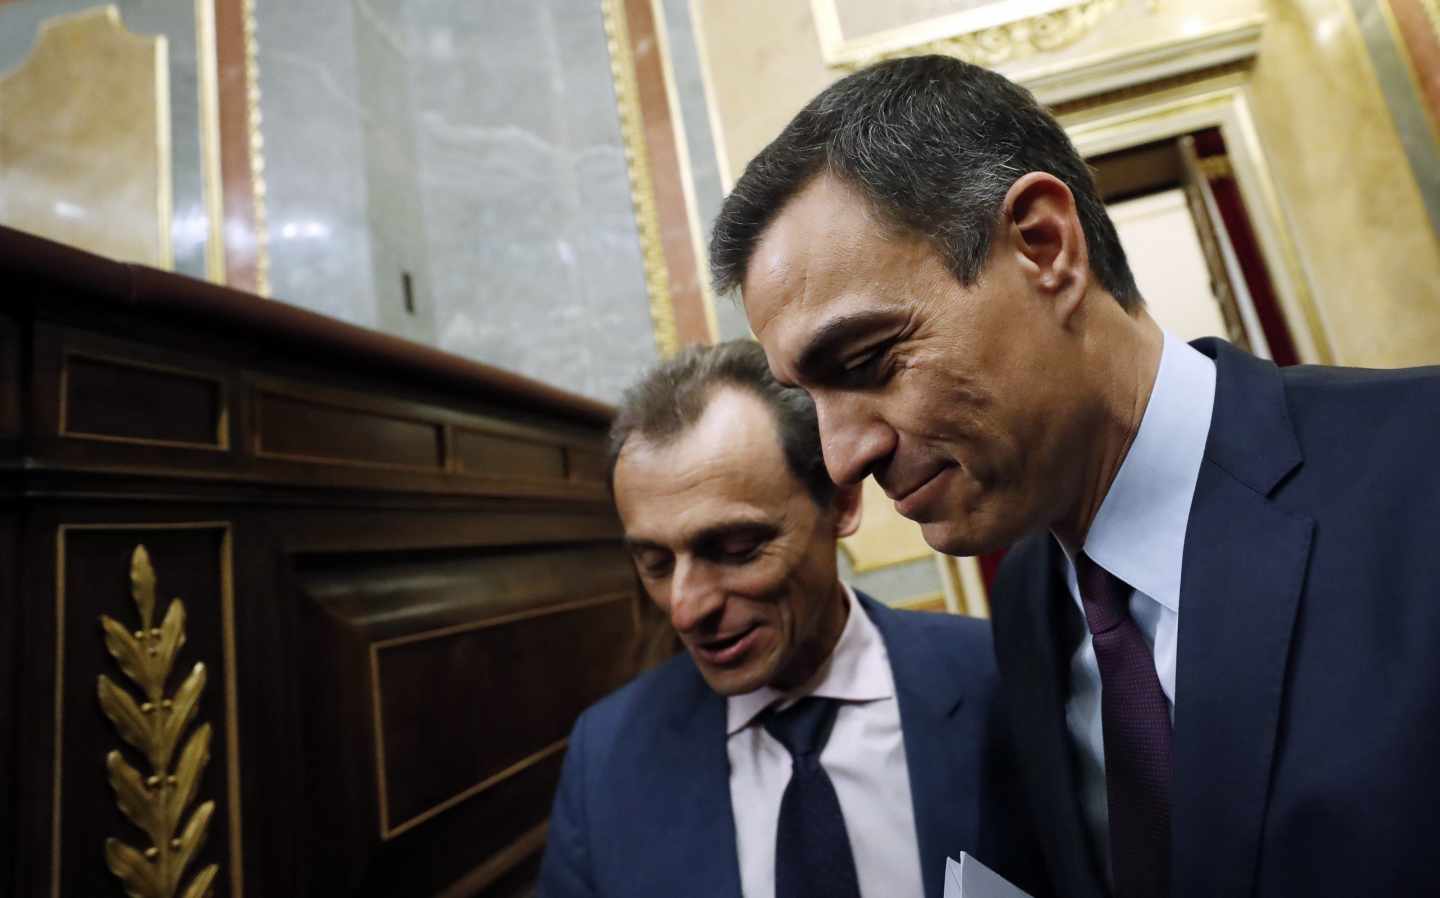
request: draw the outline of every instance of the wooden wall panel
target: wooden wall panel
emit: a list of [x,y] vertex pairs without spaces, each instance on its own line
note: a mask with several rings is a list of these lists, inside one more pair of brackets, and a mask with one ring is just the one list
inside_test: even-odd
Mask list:
[[136,361],[72,354],[66,356],[63,377],[61,428],[64,435],[149,443],[160,443],[220,449],[226,448],[226,397],[223,383],[219,379],[180,369]]
[[[20,545],[19,540],[20,531],[17,504],[11,496],[5,495],[6,485],[0,482],[0,558],[13,559],[12,563],[0,566],[0,721],[12,722],[5,726],[6,736],[0,739],[0,772],[15,771],[12,749],[18,732],[15,702],[15,683],[19,669],[21,638],[21,616],[19,612]],[[0,845],[13,846],[17,845],[15,829],[18,815],[12,811],[18,798],[14,775],[0,776],[0,809],[6,809],[6,813],[0,813]],[[14,881],[13,850],[0,851],[0,894],[8,894],[7,890]]]
[[570,478],[575,481],[602,484],[607,484],[607,458],[603,452],[572,449],[567,452],[567,465]]
[[560,446],[522,440],[465,428],[455,428],[455,453],[460,471],[496,478],[517,477],[542,480],[563,481],[565,477],[565,450]]
[[0,896],[82,898],[124,893],[104,862],[106,837],[146,847],[117,807],[105,766],[108,751],[145,766],[100,708],[99,676],[135,693],[105,647],[101,613],[140,629],[128,582],[131,554],[142,541],[153,559],[162,611],[178,595],[189,614],[179,668],[201,659],[211,668],[198,713],[213,732],[199,798],[218,804],[201,862],[221,864],[215,895],[311,897],[523,895],[534,876],[568,729],[576,712],[632,672],[633,574],[603,481],[607,407],[517,376],[200,282],[110,262],[0,227],[0,355],[0,614],[0,719],[10,726],[0,747]]
[[[389,838],[559,751],[577,715],[617,684],[613,647],[632,636],[626,591],[526,611],[516,615],[373,644],[371,653],[381,778],[382,828]],[[427,684],[447,683],[472,696],[460,714],[451,703],[424,701]],[[562,688],[547,684],[558,661],[571,670],[588,674]]]
[[20,433],[21,361],[21,350],[18,329],[9,321],[0,317],[0,441],[14,438]]
[[255,452],[258,456],[317,462],[337,462],[378,467],[398,467],[437,471],[444,465],[440,427],[435,423],[264,391],[256,396]]
[[[352,755],[316,772],[309,801],[322,808],[338,795],[373,794],[367,819],[316,822],[344,847],[337,856],[370,856],[369,873],[337,867],[330,874],[361,892],[375,888],[374,872],[398,868],[411,851],[433,851],[462,831],[481,838],[468,819],[489,819],[484,838],[496,843],[483,853],[475,846],[456,859],[460,873],[517,844],[544,821],[548,800],[506,817],[494,809],[514,804],[507,795],[541,794],[553,788],[568,731],[578,713],[633,674],[625,648],[633,638],[633,571],[614,544],[435,554],[424,560],[339,556],[303,562],[298,587],[308,614],[307,639],[316,661],[307,675],[308,757],[329,757],[346,750]],[[356,760],[354,746],[365,739],[374,745],[363,765]],[[516,865],[529,855],[515,851]]]

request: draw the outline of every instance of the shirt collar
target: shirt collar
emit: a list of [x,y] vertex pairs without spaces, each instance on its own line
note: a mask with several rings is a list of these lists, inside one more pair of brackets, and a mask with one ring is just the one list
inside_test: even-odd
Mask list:
[[1173,612],[1178,612],[1184,544],[1193,498],[1212,418],[1216,379],[1214,362],[1166,331],[1157,375],[1139,430],[1087,534],[1084,552],[1110,573]]
[[855,702],[872,701],[894,697],[894,681],[883,639],[848,585],[843,583],[849,610],[846,623],[831,655],[806,685],[788,692],[765,686],[749,693],[728,697],[727,702],[727,736],[733,735],[746,727],[760,714],[773,705],[787,703],[811,695]]

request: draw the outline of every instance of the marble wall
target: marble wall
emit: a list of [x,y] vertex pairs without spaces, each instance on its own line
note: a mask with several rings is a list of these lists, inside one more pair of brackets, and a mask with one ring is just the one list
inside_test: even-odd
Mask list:
[[[590,0],[541,0],[525,4],[447,0],[321,0],[304,4],[260,3],[257,12],[271,237],[271,280],[276,297],[611,401],[656,356],[606,41],[598,4]],[[408,273],[413,312],[406,310],[404,283]]]

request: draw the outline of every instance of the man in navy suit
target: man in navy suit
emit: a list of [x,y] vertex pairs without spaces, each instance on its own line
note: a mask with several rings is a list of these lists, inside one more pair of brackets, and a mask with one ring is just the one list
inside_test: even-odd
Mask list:
[[996,74],[949,58],[921,57],[876,64],[823,91],[745,171],[716,222],[710,258],[720,289],[741,288],[749,321],[780,382],[804,387],[816,403],[827,470],[842,488],[872,474],[936,549],[968,556],[1012,546],[991,594],[997,652],[1027,798],[1043,824],[1042,847],[1055,891],[1080,898],[1421,894],[1440,889],[1440,397],[1440,369],[1381,372],[1312,367],[1284,370],[1213,338],[1188,345],[1163,332],[1147,312],[1089,171],[1058,124],[1024,91]]
[[686,650],[586,711],[573,729],[550,825],[540,884],[541,898],[680,896],[941,898],[945,858],[967,851],[1008,872],[1018,847],[1007,810],[1005,759],[996,749],[995,674],[988,626],[976,619],[892,610],[840,582],[836,569],[836,540],[855,531],[860,519],[859,489],[835,487],[822,463],[814,408],[803,392],[777,386],[757,343],[738,341],[684,352],[659,366],[627,394],[611,431],[612,489],[641,584],[673,626]]

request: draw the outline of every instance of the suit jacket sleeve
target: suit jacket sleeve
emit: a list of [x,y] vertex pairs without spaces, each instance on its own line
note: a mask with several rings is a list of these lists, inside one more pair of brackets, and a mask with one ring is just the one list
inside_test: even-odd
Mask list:
[[585,730],[588,715],[582,715],[571,732],[560,781],[549,822],[546,848],[539,877],[538,898],[594,898],[598,894],[594,888],[589,847],[589,828],[586,810],[585,751]]

